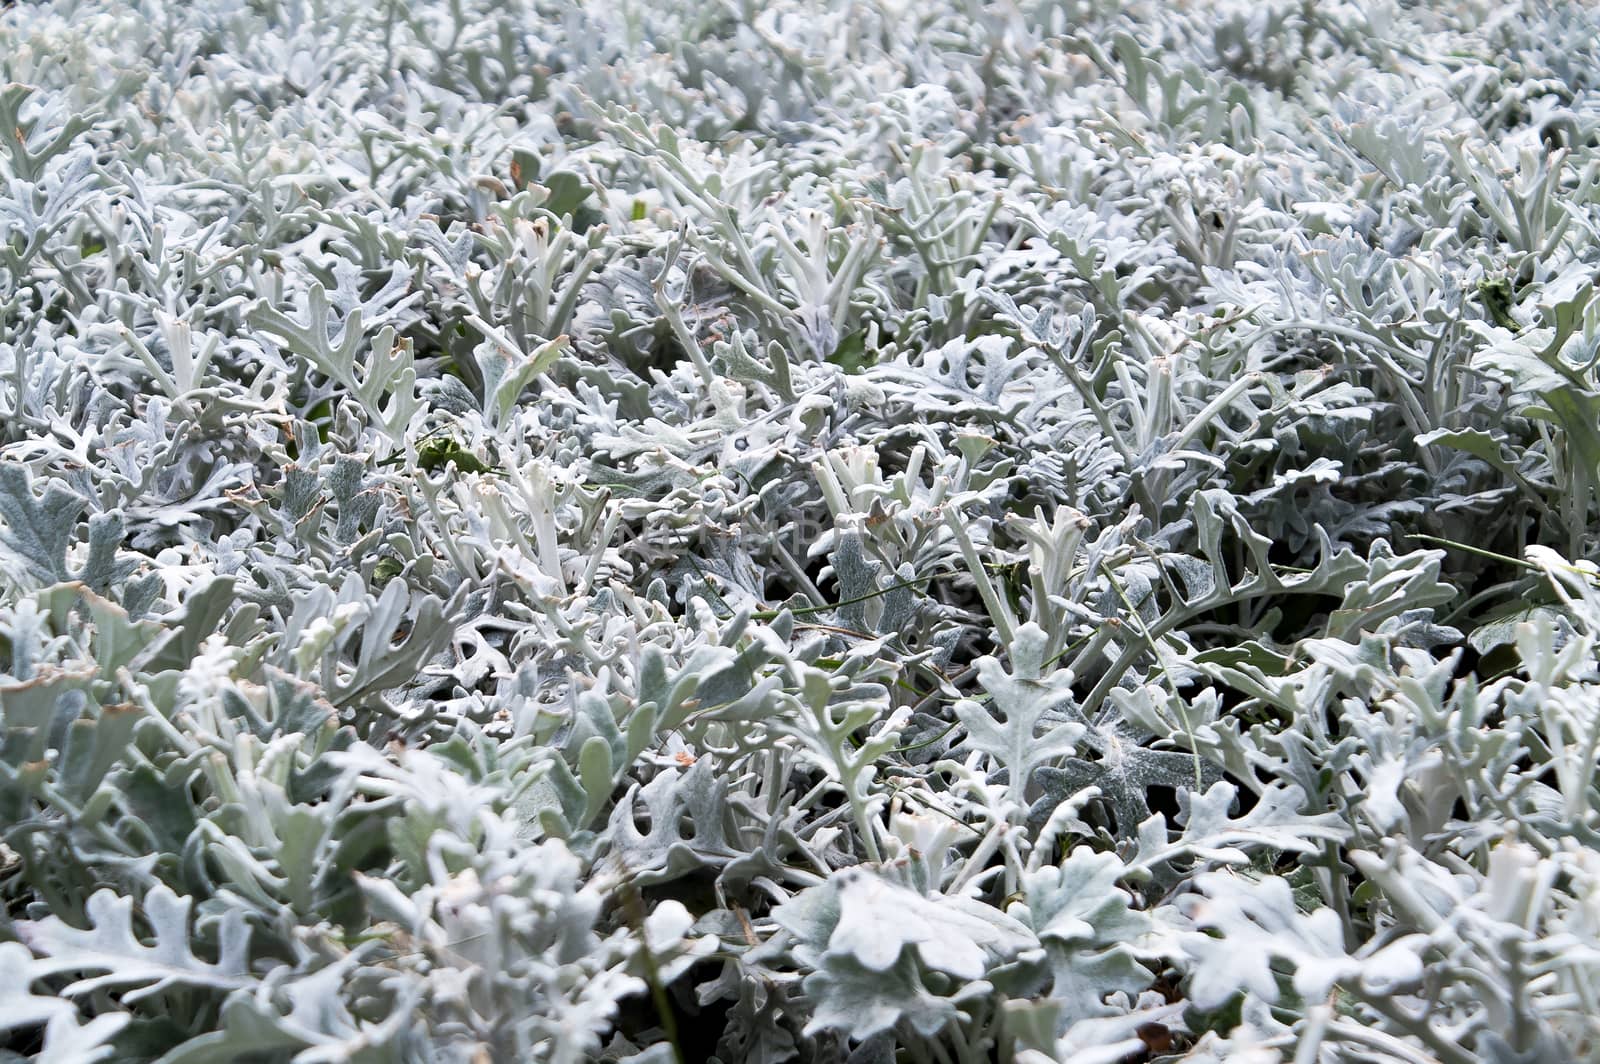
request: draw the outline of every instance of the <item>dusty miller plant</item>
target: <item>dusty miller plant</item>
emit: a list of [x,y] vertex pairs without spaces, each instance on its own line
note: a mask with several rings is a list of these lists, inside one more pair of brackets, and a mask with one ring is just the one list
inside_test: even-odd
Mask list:
[[1600,1056],[1600,18],[1588,4],[876,0],[359,0],[58,0],[0,6],[0,1056],[54,1062],[1017,1062],[1220,1061],[1567,1062]]

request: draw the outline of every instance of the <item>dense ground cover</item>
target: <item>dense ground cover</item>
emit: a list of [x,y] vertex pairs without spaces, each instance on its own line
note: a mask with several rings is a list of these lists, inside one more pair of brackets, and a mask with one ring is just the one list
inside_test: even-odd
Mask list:
[[1600,1055],[1600,300],[1600,16],[1582,4],[811,0],[57,2],[0,11],[0,1027],[13,1053],[48,1061],[682,1062],[1575,1061]]

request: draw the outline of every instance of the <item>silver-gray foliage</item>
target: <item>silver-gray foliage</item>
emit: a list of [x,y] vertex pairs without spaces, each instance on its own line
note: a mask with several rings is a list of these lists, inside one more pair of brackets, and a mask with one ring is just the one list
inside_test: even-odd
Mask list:
[[58,1062],[887,1062],[1202,1061],[1563,1062],[1600,1057],[1600,15],[1586,3],[1023,0],[57,0],[0,4],[0,1057]]

